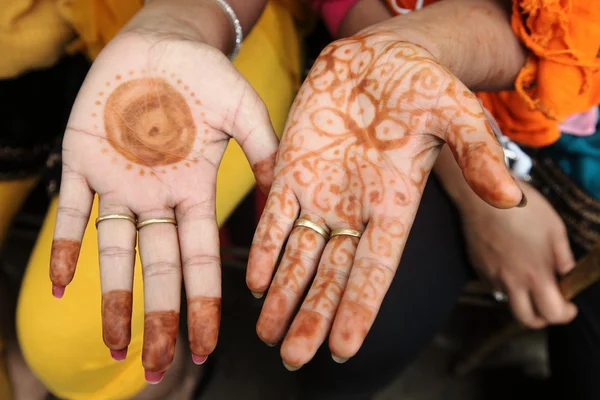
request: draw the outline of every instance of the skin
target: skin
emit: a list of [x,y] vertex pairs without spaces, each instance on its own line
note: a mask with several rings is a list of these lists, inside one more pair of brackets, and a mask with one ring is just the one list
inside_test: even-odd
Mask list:
[[[241,144],[261,188],[268,192],[273,178],[273,166],[278,143],[263,102],[225,56],[232,49],[233,37],[229,18],[214,1],[156,0],[142,10],[103,51],[95,61],[80,91],[70,117],[63,143],[63,173],[50,270],[54,296],[62,297],[75,272],[80,244],[89,216],[94,194],[98,194],[100,214],[127,214],[142,221],[154,218],[175,218],[178,224],[149,224],[137,232],[144,279],[144,340],[142,360],[148,383],[159,383],[173,361],[178,333],[181,283],[183,277],[188,298],[188,327],[192,360],[200,365],[216,348],[220,321],[221,279],[218,228],[215,215],[215,190],[217,170],[228,142],[232,137]],[[136,252],[136,226],[127,220],[106,220],[98,225],[102,304],[103,338],[116,361],[125,359],[131,336],[133,269]],[[247,33],[265,6],[265,0],[240,1],[230,1]]]
[[[575,266],[564,224],[548,204],[534,188],[521,184],[528,197],[533,197],[526,208],[500,212],[489,207],[469,188],[448,147],[444,146],[433,170],[461,214],[471,261],[482,277],[490,281],[498,288],[508,291],[513,313],[520,322],[531,328],[540,328],[549,324],[570,322],[576,315],[575,305],[559,295],[557,276],[566,274]],[[420,44],[432,52],[441,63],[472,90],[494,91],[511,89],[515,78],[525,61],[526,52],[512,32],[509,21],[510,2],[498,0],[473,1],[469,0],[444,0],[418,12],[394,18],[387,8],[376,0],[360,0],[350,11],[340,26],[339,36],[351,35],[373,24],[380,23],[396,29],[396,34],[413,43]],[[455,29],[467,16],[469,22],[465,29]],[[539,229],[529,229],[534,220]],[[511,252],[501,251],[502,248],[512,248]],[[491,231],[490,226],[503,228]]]
[[[427,178],[444,143],[450,147],[465,178],[476,193],[496,207],[509,208],[521,203],[523,195],[504,165],[502,151],[476,97],[425,49],[413,43],[395,40],[394,31],[382,26],[370,28],[352,37],[334,42],[325,49],[317,60],[294,102],[277,157],[274,183],[251,250],[247,274],[248,287],[254,292],[269,291],[257,325],[258,335],[267,343],[274,344],[282,340],[281,353],[285,365],[292,370],[308,363],[328,334],[330,350],[337,361],[347,360],[357,352],[368,333],[395,272]],[[311,247],[303,246],[299,237],[307,228],[292,229],[293,221],[302,214],[331,228],[351,228],[363,232],[361,240],[345,235]],[[272,279],[276,261],[289,234],[289,239],[279,268]],[[305,289],[309,291],[294,319],[293,315]]]

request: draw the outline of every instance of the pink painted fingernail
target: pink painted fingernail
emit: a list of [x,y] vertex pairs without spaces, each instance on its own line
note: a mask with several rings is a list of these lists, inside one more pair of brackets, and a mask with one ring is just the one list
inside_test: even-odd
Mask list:
[[165,371],[161,372],[155,372],[145,371],[145,377],[146,381],[150,384],[157,384],[161,382],[165,374]]
[[192,354],[192,358],[193,362],[197,365],[201,365],[205,363],[208,357],[209,356],[198,356],[194,354]]
[[52,294],[55,298],[59,299],[63,297],[66,289],[64,286],[59,286],[55,284],[52,284]]
[[127,346],[126,348],[118,350],[112,350],[111,348],[110,352],[112,357],[115,361],[124,361],[126,358],[128,350]]

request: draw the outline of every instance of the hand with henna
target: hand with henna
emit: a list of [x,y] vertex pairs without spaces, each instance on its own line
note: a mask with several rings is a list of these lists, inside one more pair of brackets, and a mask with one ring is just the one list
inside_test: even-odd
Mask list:
[[[241,145],[262,188],[267,191],[272,181],[272,167],[278,143],[265,106],[251,86],[234,67],[222,51],[202,41],[183,35],[149,32],[145,29],[131,28],[120,34],[105,48],[94,63],[80,91],[70,117],[63,143],[63,172],[50,269],[54,296],[61,298],[74,276],[81,241],[89,219],[94,195],[98,195],[100,217],[107,217],[97,223],[101,274],[103,338],[115,359],[124,358],[130,341],[134,260],[136,253],[136,222],[139,228],[138,240],[144,280],[145,309],[143,363],[147,381],[158,382],[172,361],[178,331],[182,274],[187,294],[190,348],[195,362],[200,363],[215,349],[220,321],[221,277],[218,228],[215,213],[216,171],[231,137]],[[206,2],[207,12],[214,12],[228,33],[231,27],[227,17],[214,2]],[[161,4],[172,8],[177,2],[154,2],[145,14],[161,14]]]
[[[397,268],[428,176],[444,143],[448,144],[470,187],[485,201],[498,208],[510,208],[524,203],[524,196],[505,166],[503,151],[494,136],[480,103],[471,91],[422,47],[406,42],[395,41],[387,31],[376,29],[331,43],[319,56],[294,102],[276,160],[274,183],[253,241],[247,273],[247,284],[256,297],[268,291],[257,326],[258,335],[266,344],[274,345],[282,341],[281,354],[287,369],[294,370],[309,362],[328,336],[333,359],[342,363],[357,353],[374,321]],[[361,233],[360,237],[343,234],[328,239],[313,229],[293,224],[298,218],[310,221],[332,232],[346,227]],[[275,268],[281,253],[282,257],[275,273]],[[431,251],[435,251],[436,243],[431,243]]]

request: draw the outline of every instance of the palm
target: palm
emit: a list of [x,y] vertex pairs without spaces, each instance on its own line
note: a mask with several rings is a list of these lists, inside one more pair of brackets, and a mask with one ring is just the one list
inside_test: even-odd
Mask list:
[[[492,134],[477,98],[421,48],[404,43],[394,43],[379,39],[377,34],[338,41],[327,47],[316,62],[294,103],[279,151],[273,188],[256,235],[248,271],[248,283],[253,291],[262,292],[267,288],[274,264],[297,215],[333,229],[350,228],[364,232],[360,240],[346,236],[332,238],[328,244],[313,231],[298,228],[292,231],[284,255],[269,291],[257,328],[259,335],[265,342],[276,343],[282,338],[292,313],[315,271],[314,281],[282,345],[283,361],[295,367],[310,360],[332,327],[329,343],[334,356],[347,359],[358,350],[376,316],[380,304],[391,282],[421,197],[423,187],[441,146],[445,141],[452,147],[471,186],[499,207],[514,202],[514,185],[503,164],[502,151]],[[498,175],[492,182],[487,178]]]
[[[191,350],[198,358],[210,354],[216,345],[221,299],[218,229],[215,214],[215,196],[217,169],[231,136],[240,142],[261,185],[268,188],[272,180],[271,166],[277,143],[264,104],[221,52],[200,43],[128,34],[115,39],[103,52],[94,64],[78,96],[69,121],[63,144],[63,176],[51,266],[51,277],[59,293],[72,279],[80,243],[90,210],[94,192],[99,194],[99,215],[128,214],[140,221],[162,218],[176,218],[177,226],[164,223],[149,225],[139,230],[140,253],[144,272],[145,320],[144,366],[150,373],[163,373],[172,359],[177,328],[182,271],[186,286]],[[116,351],[126,348],[129,342],[133,257],[135,253],[135,226],[126,220],[108,220],[98,224],[98,230],[103,297],[104,340],[108,347]]]

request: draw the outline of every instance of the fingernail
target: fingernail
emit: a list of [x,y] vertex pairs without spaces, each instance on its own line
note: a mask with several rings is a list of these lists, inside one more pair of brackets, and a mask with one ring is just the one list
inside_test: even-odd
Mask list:
[[255,297],[257,299],[261,299],[263,297],[264,293],[251,292],[254,298]]
[[332,354],[332,358],[336,363],[341,364],[342,364],[349,360],[347,359],[341,358],[336,356]]
[[52,294],[55,298],[59,299],[63,297],[66,289],[64,286],[59,286],[55,284],[52,284]]
[[518,208],[522,208],[526,206],[528,201],[526,196],[522,191],[522,198],[521,200],[517,206]]
[[272,347],[271,348],[276,346],[277,344],[278,343],[271,344],[273,343],[265,343],[268,347]]
[[284,366],[288,371],[293,372],[299,370],[301,368],[300,366],[298,367],[291,366],[284,362],[283,363]]
[[126,348],[118,350],[110,350],[111,357],[116,361],[124,361],[126,358],[128,350],[127,346]]
[[165,371],[161,372],[155,372],[145,371],[145,377],[146,381],[150,384],[157,384],[161,382],[165,374]]
[[192,354],[192,358],[193,362],[197,365],[201,365],[205,363],[208,357],[209,356],[198,356],[194,354]]

